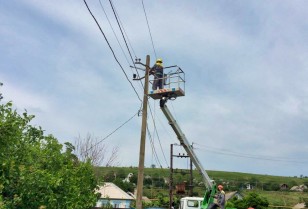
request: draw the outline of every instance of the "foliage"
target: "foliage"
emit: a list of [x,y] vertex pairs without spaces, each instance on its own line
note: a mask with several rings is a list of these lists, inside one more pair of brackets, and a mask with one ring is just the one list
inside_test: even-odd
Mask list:
[[251,193],[250,193],[241,200],[239,199],[235,199],[229,200],[228,204],[227,202],[227,207],[234,207],[238,209],[246,209],[250,207],[257,209],[263,209],[268,207],[269,203],[267,199],[263,197],[262,197],[258,194],[253,192]]
[[[154,199],[151,201],[142,201],[142,207],[145,208],[169,208],[169,197],[167,196],[162,193],[158,193],[156,199]],[[180,200],[176,196],[173,200],[175,203],[176,208],[178,208]],[[134,200],[131,204],[131,208],[136,208],[136,203]]]
[[280,185],[278,183],[272,182],[267,182],[263,184],[263,189],[266,191],[279,191],[280,189]]
[[45,136],[41,127],[37,128],[29,124],[35,116],[29,115],[25,112],[21,115],[12,109],[12,103],[10,102],[0,106],[0,208],[17,208],[21,209],[45,207],[50,208],[72,208],[81,209],[93,207],[97,199],[94,190],[97,184],[93,174],[93,170],[90,162],[79,162],[76,156],[73,154],[74,148],[70,143],[65,143],[64,151],[62,145],[51,135]]
[[133,183],[128,182],[124,182],[120,179],[116,179],[112,182],[124,191],[127,192],[134,192],[134,187]]
[[302,201],[300,201],[304,203],[306,208],[308,207],[308,198],[302,198]]

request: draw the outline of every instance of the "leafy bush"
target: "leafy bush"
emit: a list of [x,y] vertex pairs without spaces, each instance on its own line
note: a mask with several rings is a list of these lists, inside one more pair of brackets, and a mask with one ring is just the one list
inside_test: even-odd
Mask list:
[[258,195],[258,194],[253,192],[251,193],[250,193],[241,200],[237,199],[233,199],[229,201],[227,206],[230,207],[234,207],[238,209],[246,209],[250,207],[252,207],[256,209],[263,209],[267,208],[269,204],[267,199]]
[[41,127],[37,128],[29,124],[35,116],[29,115],[25,112],[20,116],[17,111],[12,109],[12,103],[10,102],[0,106],[0,204],[0,208],[20,208],[24,209],[31,208],[72,208],[81,209],[93,207],[97,199],[94,190],[97,184],[94,177],[92,166],[88,163],[79,162],[77,158],[73,153],[74,148],[70,143],[66,143],[63,152],[63,146],[51,135],[45,136]]

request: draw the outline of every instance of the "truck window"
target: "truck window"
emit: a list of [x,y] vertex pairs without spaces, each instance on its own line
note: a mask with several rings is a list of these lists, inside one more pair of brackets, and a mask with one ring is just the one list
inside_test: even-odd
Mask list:
[[187,206],[190,207],[194,207],[198,208],[199,206],[199,202],[196,200],[188,200],[187,202]]

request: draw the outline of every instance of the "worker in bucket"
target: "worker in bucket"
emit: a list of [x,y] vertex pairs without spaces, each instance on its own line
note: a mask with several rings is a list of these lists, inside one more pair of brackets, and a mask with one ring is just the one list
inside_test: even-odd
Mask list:
[[157,88],[162,89],[164,84],[164,78],[163,67],[162,63],[163,63],[162,59],[157,59],[155,65],[151,68],[150,73],[150,75],[154,75],[154,81],[152,86],[152,90],[157,90]]

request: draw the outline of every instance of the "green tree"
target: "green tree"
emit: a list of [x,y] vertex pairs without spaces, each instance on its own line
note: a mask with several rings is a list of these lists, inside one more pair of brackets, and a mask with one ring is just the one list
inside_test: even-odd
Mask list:
[[120,179],[116,179],[112,182],[123,190],[123,191],[128,192],[134,192],[134,187],[133,183],[127,182],[122,182],[124,181]]
[[73,208],[92,208],[98,198],[94,191],[97,184],[94,177],[92,165],[88,162],[79,162],[77,158],[73,153],[74,147],[69,143],[65,143],[65,147],[61,144],[52,135],[46,136],[40,126],[37,128],[29,124],[35,116],[29,115],[25,112],[21,115],[12,109],[12,103],[0,104],[0,207],[14,209],[12,208],[26,209],[38,208],[42,206],[49,208],[62,208],[66,209]]
[[137,184],[138,177],[138,173],[133,173],[133,175],[130,179],[130,182],[134,184]]
[[248,194],[241,200],[237,199],[236,198],[229,201],[228,200],[227,207],[234,207],[238,209],[246,209],[250,207],[252,207],[256,209],[264,209],[268,207],[269,203],[267,199],[258,195],[258,194],[253,192]]
[[111,170],[107,172],[104,177],[104,181],[107,182],[111,182],[116,179],[116,175],[115,171]]

